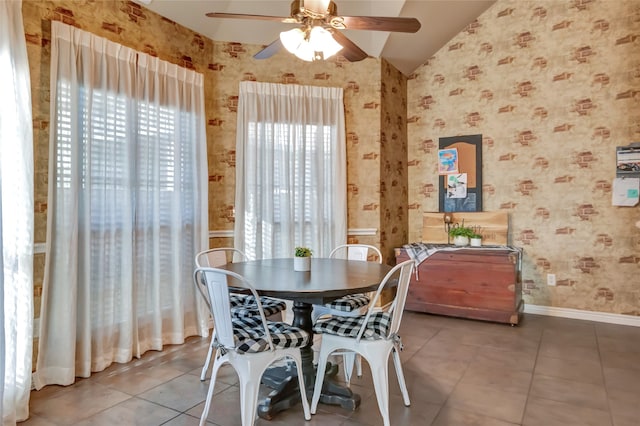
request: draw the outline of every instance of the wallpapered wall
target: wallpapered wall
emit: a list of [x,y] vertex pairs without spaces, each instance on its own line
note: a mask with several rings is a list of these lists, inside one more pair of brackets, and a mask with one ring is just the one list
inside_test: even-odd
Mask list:
[[[640,140],[640,1],[557,0],[553,2],[500,0],[442,49],[408,80],[384,60],[370,59],[352,64],[340,57],[321,63],[304,63],[283,52],[264,62],[251,59],[261,46],[212,41],[128,1],[57,0],[49,1],[23,0],[23,12],[31,71],[34,121],[36,243],[46,241],[49,104],[50,20],[59,20],[204,74],[209,165],[210,230],[232,230],[235,171],[235,134],[238,81],[247,80],[344,87],[347,134],[349,228],[377,228],[377,236],[356,236],[349,239],[380,246],[388,262],[393,262],[391,248],[421,238],[422,212],[438,210],[436,158],[438,137],[483,133],[484,210],[508,210],[511,217],[511,242],[525,249],[523,278],[526,303],[640,315],[640,233],[632,224],[639,219],[640,208],[611,207],[611,186],[615,165],[615,146]],[[36,255],[34,275],[37,311],[45,255]],[[557,273],[558,287],[545,286],[546,273]],[[211,246],[232,245],[231,239],[214,238]]]
[[[377,229],[377,235],[350,237],[350,242],[360,242],[380,246],[388,263],[393,261],[393,246],[404,243],[407,235],[406,195],[407,191],[406,148],[406,78],[383,60],[370,58],[358,63],[349,63],[341,57],[318,63],[305,63],[283,51],[268,60],[258,61],[251,58],[262,46],[213,41],[159,16],[135,3],[126,1],[63,0],[49,1],[23,0],[23,15],[31,71],[34,127],[35,179],[35,243],[46,241],[46,231],[49,129],[49,81],[51,20],[58,20],[146,53],[197,71],[204,74],[209,174],[209,230],[232,231],[234,218],[236,113],[239,81],[245,80],[341,87],[345,90],[348,173],[348,227]],[[34,261],[35,318],[39,317],[40,300],[45,254],[36,254]],[[233,245],[232,238],[212,238],[211,246]],[[383,230],[381,220],[384,216],[386,225],[392,220],[394,227]],[[381,169],[385,175],[383,188],[380,182]]]
[[[640,230],[632,225],[640,218],[640,207],[612,207],[612,180],[615,176],[615,147],[640,140],[640,1],[559,0],[555,1],[529,1],[499,0],[415,72],[408,82],[409,239],[417,241],[421,238],[422,211],[438,211],[436,155],[439,137],[472,134],[483,134],[483,199],[485,211],[507,210],[511,217],[510,243],[524,248],[523,285],[526,302],[540,305],[636,315],[640,315]],[[557,287],[546,286],[546,273],[557,274]]]

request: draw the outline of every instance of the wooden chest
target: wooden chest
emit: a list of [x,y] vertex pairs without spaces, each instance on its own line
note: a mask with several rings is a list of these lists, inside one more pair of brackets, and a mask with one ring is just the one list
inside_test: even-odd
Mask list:
[[[420,264],[417,276],[413,274],[405,309],[416,311],[490,321],[518,324],[523,307],[520,273],[520,253],[504,249],[461,248],[456,250],[436,251]],[[406,249],[396,249],[396,263],[409,259]]]

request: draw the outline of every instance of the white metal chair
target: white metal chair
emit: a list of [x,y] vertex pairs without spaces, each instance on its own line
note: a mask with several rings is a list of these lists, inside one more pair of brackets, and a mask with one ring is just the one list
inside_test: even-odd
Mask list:
[[[342,297],[324,305],[314,305],[312,319],[314,323],[323,316],[327,315],[353,317],[365,314],[370,302],[370,298],[369,294],[359,293]],[[351,260],[364,261],[368,261],[370,256],[374,256],[378,263],[382,264],[382,255],[379,249],[375,246],[363,244],[345,244],[336,247],[329,254],[329,258],[341,258]],[[350,383],[353,370],[353,366],[355,361],[358,376],[362,377],[362,371],[361,360],[352,353],[343,353],[343,368],[346,382]]]
[[[216,350],[210,383],[203,412],[200,421],[200,426],[205,424],[211,405],[217,373],[223,364],[228,363],[236,370],[239,379],[242,426],[252,426],[255,422],[261,378],[265,370],[275,361],[285,358],[289,358],[295,361],[305,420],[311,419],[303,378],[302,363],[300,348],[308,344],[311,337],[308,333],[301,329],[282,322],[268,322],[259,297],[253,285],[237,273],[215,268],[201,267],[194,270],[194,281],[198,283],[205,282],[212,315],[214,319],[216,331],[213,338]],[[259,312],[258,316],[239,318],[232,316],[229,288],[229,283],[235,288],[241,288],[249,290],[255,299]]]
[[[388,358],[392,354],[396,372],[405,405],[410,406],[410,400],[403,373],[399,353],[402,347],[398,333],[404,308],[411,276],[415,264],[413,260],[408,260],[395,266],[385,277],[375,293],[366,315],[355,317],[335,317],[317,322],[313,327],[313,331],[322,334],[322,338],[317,368],[317,374],[310,412],[315,413],[321,392],[328,358],[332,353],[345,350],[355,352],[366,359],[371,369],[378,404],[385,426],[389,426]],[[396,295],[388,311],[375,310],[375,304],[383,289],[392,282],[397,275],[397,283]]]
[[[196,267],[216,267],[236,261],[246,261],[246,256],[240,249],[226,247],[205,250],[197,254],[195,258]],[[230,296],[232,316],[237,317],[260,316],[253,295],[248,295],[233,293]],[[259,297],[267,318],[280,314],[280,319],[284,319],[282,313],[286,308],[286,304],[284,301],[267,297]],[[212,333],[211,342],[205,362],[200,377],[201,381],[204,381],[214,352],[214,343],[215,327]],[[202,295],[205,302],[209,305],[208,295],[203,282],[200,283],[196,282],[196,286]]]
[[[327,315],[350,316],[357,316],[363,314],[370,302],[370,297],[366,294],[359,293],[342,297],[324,305],[314,305],[312,317],[313,323],[322,316]],[[351,260],[368,261],[370,253],[377,257],[377,262],[382,264],[382,256],[380,250],[374,246],[363,244],[344,244],[333,249],[329,254],[329,258],[341,258]]]

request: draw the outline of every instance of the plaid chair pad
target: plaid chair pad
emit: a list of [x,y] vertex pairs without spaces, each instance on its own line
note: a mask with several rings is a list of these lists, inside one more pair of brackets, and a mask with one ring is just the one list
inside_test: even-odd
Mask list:
[[337,299],[330,303],[325,305],[325,307],[330,308],[334,310],[345,312],[352,312],[366,306],[370,303],[370,298],[365,294],[351,294]]
[[[354,317],[343,317],[335,316],[323,321],[316,322],[313,326],[314,333],[322,333],[336,335],[344,337],[356,338],[361,327],[365,319],[365,315]],[[375,340],[387,338],[388,330],[391,323],[391,317],[389,313],[385,312],[375,312],[370,316],[363,334],[362,338],[368,340]]]
[[[250,295],[236,294],[230,294],[230,300],[232,315],[236,318],[244,318],[256,316],[259,316],[259,311],[254,296]],[[260,298],[266,318],[270,316],[283,311],[286,309],[286,303],[283,301],[267,297],[260,297]]]
[[[264,351],[269,349],[268,343],[264,335],[264,329],[261,321],[259,317],[249,317],[247,318],[236,318],[232,319],[233,331],[236,343],[235,350],[239,353],[255,353]],[[282,322],[268,322],[267,326],[271,335],[272,341],[275,348],[284,348],[301,347],[309,343],[310,335],[301,329]]]

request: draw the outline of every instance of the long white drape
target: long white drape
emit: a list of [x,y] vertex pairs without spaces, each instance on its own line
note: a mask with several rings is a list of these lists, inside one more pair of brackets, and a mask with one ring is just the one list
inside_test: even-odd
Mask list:
[[346,242],[347,226],[346,189],[346,149],[344,119],[343,89],[253,82],[240,83],[237,126],[235,224],[235,245],[252,258],[292,257],[296,246],[310,246],[315,256],[327,256],[333,247]]
[[30,79],[20,0],[0,1],[0,253],[0,364],[1,394],[0,415],[3,425],[15,425],[16,421],[25,420],[28,416],[28,405],[31,385],[33,308],[33,210],[34,206],[33,183],[33,146]]
[[34,383],[38,389],[47,384],[71,384],[76,376],[85,377],[115,362],[126,362],[150,349],[160,350],[164,344],[183,343],[185,336],[208,333],[206,312],[196,299],[192,279],[195,253],[208,246],[207,169],[204,113],[203,76],[59,22],[52,22],[51,83],[51,129],[47,250],[41,312],[41,332]]

